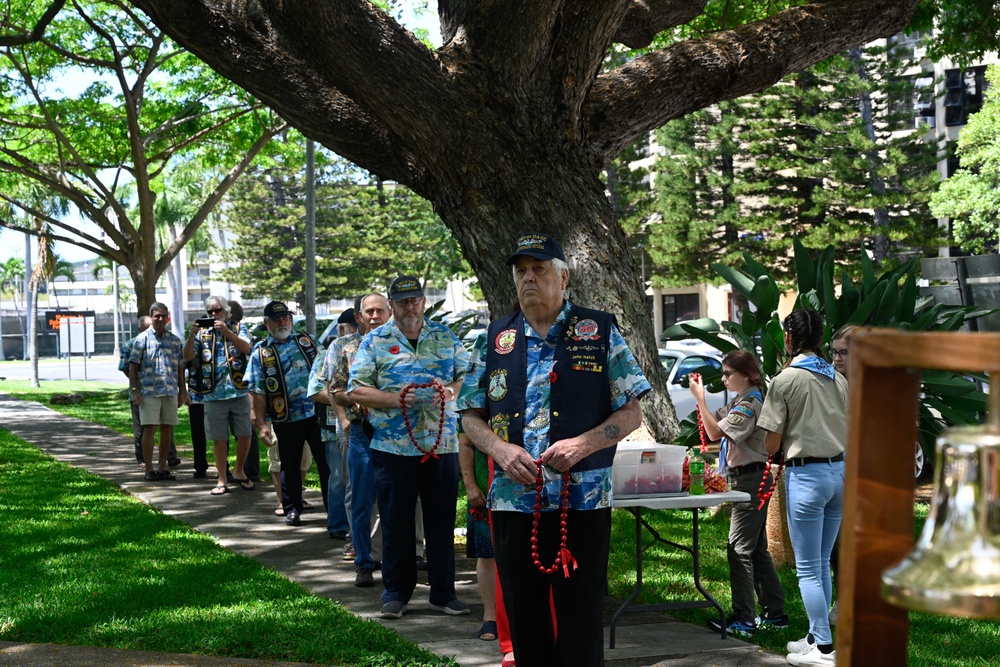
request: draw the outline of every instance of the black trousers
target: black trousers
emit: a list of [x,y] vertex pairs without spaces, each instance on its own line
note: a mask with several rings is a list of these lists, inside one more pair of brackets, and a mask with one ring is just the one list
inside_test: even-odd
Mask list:
[[272,424],[278,441],[277,445],[281,464],[281,471],[283,506],[286,517],[292,509],[302,513],[302,491],[303,483],[300,467],[303,447],[308,444],[319,472],[322,494],[325,506],[329,500],[327,491],[330,472],[325,453],[325,446],[322,441],[319,424],[314,416],[302,420]]
[[[562,569],[550,575],[542,574],[534,564],[531,555],[532,514],[508,511],[491,511],[494,547],[502,594],[511,630],[515,661],[519,667],[602,667],[604,663],[603,603],[607,585],[607,570],[611,528],[611,510],[569,511],[567,518],[567,546],[578,566],[566,579]],[[560,511],[542,512],[538,531],[539,559],[546,568],[552,565],[560,542]],[[555,609],[557,632],[552,623],[550,603],[550,590]]]

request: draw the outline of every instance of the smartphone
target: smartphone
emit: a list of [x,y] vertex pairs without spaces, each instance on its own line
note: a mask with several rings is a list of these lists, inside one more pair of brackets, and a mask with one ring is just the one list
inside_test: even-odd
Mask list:
[[196,324],[200,327],[204,329],[213,328],[216,319],[208,317],[205,317],[196,319]]

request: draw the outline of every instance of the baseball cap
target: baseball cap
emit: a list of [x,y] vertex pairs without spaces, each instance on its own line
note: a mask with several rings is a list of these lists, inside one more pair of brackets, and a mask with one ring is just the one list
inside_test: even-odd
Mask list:
[[270,301],[264,308],[263,315],[272,320],[287,314],[291,316],[292,312],[283,301]]
[[356,322],[353,308],[349,308],[342,312],[337,321],[338,324],[347,324],[356,325]]
[[415,297],[419,298],[424,296],[420,282],[416,277],[403,275],[398,277],[392,281],[389,290],[389,299],[395,301],[403,299]]
[[506,260],[506,265],[512,265],[518,256],[524,255],[543,260],[559,259],[565,261],[565,257],[561,247],[552,236],[544,234],[534,233],[520,236],[515,243],[515,250]]

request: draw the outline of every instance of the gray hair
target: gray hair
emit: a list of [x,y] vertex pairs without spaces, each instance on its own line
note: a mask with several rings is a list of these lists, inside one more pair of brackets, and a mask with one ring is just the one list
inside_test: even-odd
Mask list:
[[230,311],[229,303],[226,298],[221,296],[209,296],[204,303],[206,310],[210,307],[210,304],[215,304],[229,315]]
[[[560,273],[563,271],[569,272],[569,268],[567,264],[564,260],[557,258],[553,258],[550,260],[548,260],[556,271]],[[512,274],[516,282],[517,275],[516,272],[517,268],[515,264],[512,267]]]
[[152,316],[154,312],[164,312],[169,314],[169,308],[163,303],[157,301],[152,303],[149,309],[149,315]]

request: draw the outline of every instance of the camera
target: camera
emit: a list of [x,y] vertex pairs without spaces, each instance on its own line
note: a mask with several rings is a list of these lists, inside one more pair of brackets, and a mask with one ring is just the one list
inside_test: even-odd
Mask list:
[[208,317],[202,317],[195,320],[196,324],[200,327],[204,329],[213,328],[216,319]]

